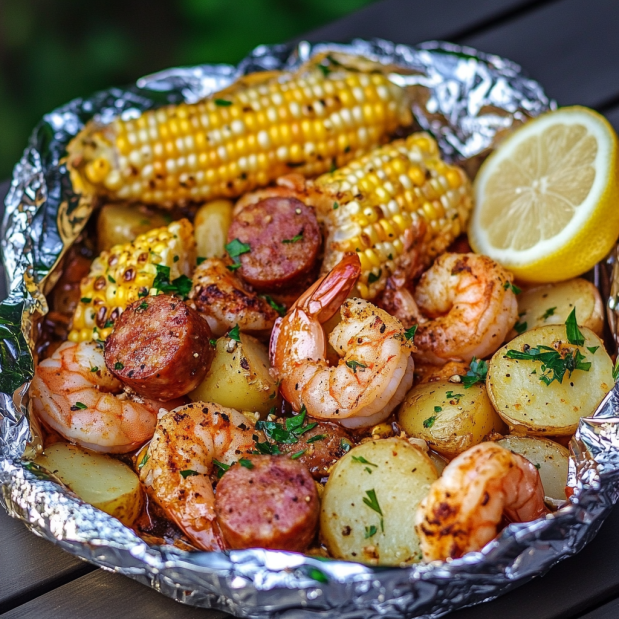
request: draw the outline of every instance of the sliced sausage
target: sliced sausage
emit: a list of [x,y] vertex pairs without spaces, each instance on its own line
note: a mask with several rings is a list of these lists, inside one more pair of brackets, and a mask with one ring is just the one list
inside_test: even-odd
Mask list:
[[107,368],[120,380],[139,394],[156,400],[167,401],[186,394],[198,386],[210,368],[214,355],[214,349],[210,342],[212,335],[207,322],[194,310],[177,298],[167,295],[147,296],[129,305],[116,321],[113,331],[106,341],[105,358]]
[[235,465],[224,474],[217,487],[215,506],[218,522],[224,537],[231,548],[239,549],[256,547],[294,551],[303,551],[309,546],[317,529],[319,514],[319,501],[314,481],[306,468],[300,463],[285,456],[254,455],[248,457],[240,464]]
[[242,278],[258,290],[269,291],[295,283],[298,278],[310,271],[316,262],[321,243],[320,231],[314,210],[295,198],[270,197],[248,206],[235,216],[228,232],[228,241],[232,243],[235,239],[250,246],[250,251],[239,254],[237,258],[242,266],[238,271]]
[[[320,480],[329,474],[329,470],[354,444],[350,436],[339,424],[320,421],[315,427],[299,436],[299,442],[294,444],[278,444],[279,449],[284,453],[294,455],[297,460],[307,468],[316,480]],[[308,418],[308,424],[313,423],[314,419]]]

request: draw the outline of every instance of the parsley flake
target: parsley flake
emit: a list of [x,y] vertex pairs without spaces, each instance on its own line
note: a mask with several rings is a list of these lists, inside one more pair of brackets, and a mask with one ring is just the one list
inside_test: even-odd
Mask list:
[[514,330],[519,334],[521,334],[526,331],[528,326],[526,321],[522,323],[518,322],[514,325]]
[[542,375],[538,378],[548,386],[554,381],[561,383],[566,373],[570,376],[574,370],[590,371],[591,363],[586,361],[584,355],[577,349],[569,351],[565,350],[560,352],[550,347],[539,345],[536,347],[526,347],[524,351],[512,350],[508,350],[505,356],[510,359],[541,362]]
[[149,452],[146,452],[140,463],[138,465],[138,470],[141,470],[147,463],[150,457],[148,453]]
[[423,427],[426,428],[431,428],[434,424],[436,419],[436,415],[435,415],[428,418],[423,421]]
[[207,258],[205,257],[198,256],[197,259],[197,264],[198,266],[205,262]]
[[299,458],[306,453],[307,449],[306,449],[296,452],[290,456],[291,458],[291,459],[295,460]]
[[576,308],[573,308],[565,323],[567,336],[569,343],[578,346],[584,346],[585,339],[583,335],[579,329],[577,324],[576,313]]
[[116,370],[120,370],[124,369],[124,365],[122,362],[118,361],[116,363],[115,361],[114,368]]
[[232,101],[227,100],[219,98],[215,98],[214,101],[215,105],[223,107],[227,107],[232,105]]
[[104,325],[104,328],[111,328],[114,326],[114,322],[111,320],[107,320]]
[[235,263],[231,265],[226,265],[226,267],[228,270],[233,272],[242,267],[242,264],[240,263]]
[[239,460],[239,464],[244,467],[250,470],[254,468],[254,465],[249,459],[245,458],[240,458]]
[[311,437],[306,441],[308,444],[316,442],[324,439],[328,436],[324,434],[318,434],[320,435],[315,435]]
[[261,295],[267,302],[280,316],[284,316],[286,314],[287,310],[286,306],[279,304],[268,295],[264,294],[266,295]]
[[156,276],[154,281],[152,287],[162,293],[177,295],[185,299],[187,298],[192,286],[192,281],[190,278],[183,274],[171,281],[170,280],[170,268],[164,265],[156,264]]
[[148,308],[148,304],[147,302],[143,302],[136,308],[139,310],[145,310]]
[[612,374],[614,382],[615,381],[616,382],[619,376],[619,356],[613,368]]
[[434,406],[434,412],[437,413],[442,412],[442,407],[438,406]]
[[369,273],[368,280],[368,284],[372,284],[379,280],[382,274],[382,269],[379,269],[378,274],[376,275],[372,272]]
[[231,465],[226,464],[219,461],[213,458],[212,460],[213,464],[218,468],[217,474],[218,480],[222,477],[224,473],[230,469]]
[[598,346],[594,346],[596,347],[587,347],[587,349],[591,354],[595,354],[598,349],[601,348]]
[[485,382],[488,370],[488,364],[483,360],[478,360],[474,356],[470,364],[470,368],[465,375],[461,377],[463,386],[467,389],[479,382]]
[[540,470],[541,466],[539,463],[535,463],[537,464],[534,464],[535,468],[538,470]]
[[520,294],[522,291],[519,287],[510,282],[505,282],[503,287],[505,291],[506,290],[511,289],[514,294]]
[[94,366],[92,367],[91,367],[90,371],[93,373],[97,372],[99,370],[98,366]]
[[79,300],[83,303],[87,304],[91,302],[92,300],[92,298],[87,297],[83,297]]
[[414,337],[418,328],[418,324],[416,324],[411,327],[410,328],[405,330],[404,334],[406,339],[411,341]]
[[286,244],[290,244],[295,243],[303,239],[303,231],[302,229],[299,233],[290,239],[286,239],[282,240],[282,243]]
[[372,537],[376,534],[378,530],[376,526],[375,525],[365,526],[365,539],[371,538]]
[[180,471],[180,474],[185,480],[187,477],[199,475],[199,473],[193,470],[189,469],[185,470]]
[[228,333],[228,337],[233,340],[240,342],[240,329],[238,324],[236,324]]
[[339,208],[339,204],[336,202],[334,202],[333,205],[333,210],[337,210]]
[[346,365],[353,370],[353,373],[356,374],[358,368],[365,369],[368,367],[365,364],[358,362],[354,360],[348,360],[350,361],[346,361]]
[[376,496],[375,490],[371,489],[366,492],[367,497],[363,497],[363,503],[367,505],[371,509],[383,517],[383,514]]
[[369,461],[362,456],[352,456],[352,460],[355,462],[371,466],[378,468],[378,465]]
[[215,348],[217,344],[217,340],[215,339],[209,339],[209,344],[214,348]]
[[107,278],[110,283],[114,283],[115,285],[116,281],[111,275],[108,275]]
[[345,453],[349,452],[352,446],[350,441],[348,439],[342,438],[340,441],[340,449]]
[[556,306],[547,309],[541,318],[545,321],[550,317],[553,316],[557,308]]
[[241,242],[237,237],[230,242],[225,245],[225,249],[231,258],[235,258],[243,254],[251,252],[251,245]]
[[456,404],[458,404],[461,397],[462,399],[463,395],[464,394],[454,394],[451,390],[446,393],[446,398],[452,399],[456,400]]
[[71,410],[73,411],[80,410],[84,410],[88,408],[84,403],[77,401],[74,406],[71,406]]

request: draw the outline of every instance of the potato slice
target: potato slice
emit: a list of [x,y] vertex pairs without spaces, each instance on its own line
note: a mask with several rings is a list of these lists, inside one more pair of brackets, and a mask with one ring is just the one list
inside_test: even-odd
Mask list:
[[530,330],[536,327],[554,324],[564,324],[575,307],[578,324],[590,329],[599,336],[603,334],[604,318],[604,306],[600,295],[596,287],[592,283],[580,278],[558,283],[536,287],[521,293],[517,296],[519,313],[518,330],[512,330],[508,336],[509,340],[526,330]]
[[105,455],[87,451],[75,445],[57,442],[48,447],[33,462],[57,477],[81,499],[116,518],[126,525],[131,526],[140,514],[143,506],[143,495],[138,476],[127,466],[118,460]]
[[225,246],[227,242],[228,229],[232,221],[232,201],[221,199],[204,204],[197,212],[194,223],[194,234],[197,246],[197,255],[204,258],[221,257],[225,254]]
[[563,501],[567,499],[565,489],[567,483],[569,452],[565,447],[553,441],[542,438],[508,436],[496,442],[497,444],[511,451],[524,457],[535,465],[538,469],[544,490],[546,496],[556,500]]
[[505,425],[495,411],[489,398],[484,384],[475,384],[466,390],[462,385],[444,381],[418,384],[409,391],[398,413],[398,423],[409,436],[424,439],[432,449],[448,457],[452,458],[473,446],[483,441],[486,436],[493,431],[505,433]]
[[215,357],[204,380],[189,396],[194,401],[212,402],[241,411],[252,411],[266,415],[273,406],[277,406],[280,402],[277,384],[269,373],[269,360],[267,347],[252,336],[240,333],[240,343],[226,336],[217,341]]
[[107,250],[116,245],[133,241],[137,236],[158,227],[166,226],[170,222],[170,218],[140,205],[109,204],[102,207],[97,222],[97,246],[99,252]]
[[321,510],[321,536],[333,557],[376,565],[408,565],[422,559],[414,524],[417,505],[427,494],[431,485],[438,477],[435,467],[426,454],[406,441],[398,438],[388,438],[364,443],[354,448],[337,462],[325,486]]
[[[599,337],[588,328],[580,327],[585,340],[583,347],[575,347],[566,342],[566,328],[563,324],[534,328],[522,334],[497,351],[489,363],[487,382],[488,393],[497,412],[516,434],[567,436],[574,433],[580,418],[591,415],[614,384],[612,373],[613,365]],[[523,352],[527,347],[535,349],[539,345],[569,353],[577,348],[584,357],[584,362],[592,363],[588,372],[577,368],[570,375],[566,372],[561,383],[554,381],[547,385],[540,378],[543,372],[541,361],[509,359],[505,356],[508,350]]]

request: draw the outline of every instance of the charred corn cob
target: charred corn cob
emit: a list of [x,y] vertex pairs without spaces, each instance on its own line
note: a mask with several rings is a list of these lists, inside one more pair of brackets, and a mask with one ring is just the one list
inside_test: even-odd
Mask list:
[[[358,252],[363,270],[358,285],[360,293],[365,299],[372,299],[385,287],[387,278],[408,260],[411,242],[418,242],[416,249],[422,262],[426,264],[443,251],[464,230],[472,204],[471,186],[464,171],[441,160],[436,142],[426,133],[417,133],[377,149],[330,174],[325,174],[314,181],[314,187],[320,197],[316,205],[328,231],[323,271],[328,271],[348,252]],[[423,234],[419,240],[414,237],[417,233]]]
[[338,166],[384,142],[396,128],[411,124],[412,118],[405,91],[392,83],[380,72],[366,73],[349,70],[338,63],[331,71],[315,64],[295,74],[273,73],[261,82],[240,83],[199,103],[174,105],[147,112],[132,120],[117,119],[107,126],[90,122],[69,145],[69,166],[74,186],[78,191],[93,191],[118,199],[170,206],[191,201],[204,201],[222,197],[236,197],[292,171],[312,177]]
[[196,262],[195,243],[192,224],[187,219],[181,219],[165,227],[154,229],[137,237],[133,242],[114,246],[108,251],[104,251],[94,260],[89,274],[81,283],[81,299],[74,313],[69,340],[76,342],[95,340],[105,340],[111,332],[115,321],[129,304],[142,297],[160,292],[152,286],[157,276],[171,282],[183,275],[190,277]]

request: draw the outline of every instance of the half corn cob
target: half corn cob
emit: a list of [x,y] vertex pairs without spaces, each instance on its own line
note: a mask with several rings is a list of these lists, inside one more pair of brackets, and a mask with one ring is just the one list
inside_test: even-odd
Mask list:
[[129,304],[142,297],[160,292],[152,286],[158,274],[167,274],[167,280],[171,282],[182,275],[191,276],[196,260],[195,243],[192,224],[187,219],[181,219],[165,227],[154,229],[137,237],[133,242],[115,246],[108,251],[104,251],[94,260],[89,274],[81,283],[81,299],[74,313],[69,340],[76,342],[95,340],[105,340],[111,332],[115,321]]
[[366,73],[347,69],[338,62],[330,68],[310,64],[295,74],[269,72],[262,80],[240,81],[228,89],[198,103],[173,105],[142,113],[138,118],[130,120],[117,119],[107,126],[90,121],[69,145],[69,165],[75,190],[96,192],[118,199],[170,206],[192,201],[204,201],[222,197],[237,197],[292,171],[312,177],[336,167],[386,141],[393,130],[413,122],[405,91],[392,83],[380,72]]
[[337,264],[345,252],[358,252],[363,270],[358,285],[360,294],[367,299],[373,299],[385,287],[387,278],[409,259],[410,241],[416,241],[411,232],[420,231],[423,235],[415,249],[421,264],[427,265],[451,243],[465,228],[472,205],[471,185],[464,171],[441,160],[437,143],[426,133],[417,133],[377,149],[330,174],[323,174],[312,184],[320,198],[313,200],[328,232],[325,248],[323,271],[327,271]]

